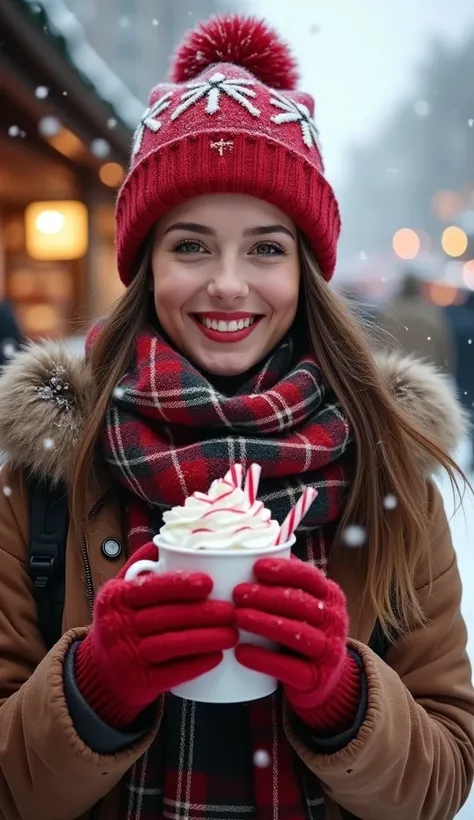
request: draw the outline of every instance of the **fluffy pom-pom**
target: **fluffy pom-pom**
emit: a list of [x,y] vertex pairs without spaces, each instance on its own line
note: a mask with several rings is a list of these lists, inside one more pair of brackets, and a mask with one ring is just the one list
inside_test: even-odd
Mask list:
[[178,50],[170,74],[171,81],[179,83],[192,80],[208,67],[216,63],[227,62],[236,64],[251,72],[255,77],[265,84],[276,89],[291,90],[296,87],[298,79],[297,64],[286,44],[266,22],[255,18],[236,15],[226,15],[212,18],[207,22],[199,24],[186,38]]

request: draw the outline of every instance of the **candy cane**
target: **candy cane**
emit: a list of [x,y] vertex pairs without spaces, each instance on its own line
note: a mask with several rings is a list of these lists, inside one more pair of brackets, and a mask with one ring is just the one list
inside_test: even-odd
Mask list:
[[231,468],[226,474],[224,478],[224,481],[236,487],[241,487],[242,483],[243,475],[243,468],[241,464],[234,464]]
[[259,482],[261,473],[261,466],[255,463],[250,465],[246,475],[244,490],[246,500],[249,506],[252,506],[255,502],[257,498]]
[[307,487],[289,513],[281,526],[276,545],[282,544],[287,542],[293,534],[300,523],[307,513],[318,493],[314,488]]

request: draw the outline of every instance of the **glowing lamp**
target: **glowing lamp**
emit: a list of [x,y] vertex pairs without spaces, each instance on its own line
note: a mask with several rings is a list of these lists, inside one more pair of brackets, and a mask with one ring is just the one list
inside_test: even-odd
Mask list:
[[86,206],[80,201],[47,201],[31,203],[25,210],[25,225],[26,247],[29,256],[34,259],[44,261],[67,260],[79,259],[86,254],[88,247],[88,214]]

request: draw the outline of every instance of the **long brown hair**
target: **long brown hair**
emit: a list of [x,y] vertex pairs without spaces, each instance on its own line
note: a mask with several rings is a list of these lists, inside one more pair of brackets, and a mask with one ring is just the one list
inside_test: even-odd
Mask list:
[[[299,247],[303,287],[301,301],[306,314],[309,342],[327,381],[350,419],[354,430],[356,454],[354,476],[337,534],[335,548],[340,548],[344,529],[355,522],[366,530],[366,549],[359,551],[365,562],[366,581],[365,594],[385,631],[405,629],[424,620],[415,589],[415,572],[420,559],[430,554],[427,513],[426,482],[412,456],[413,445],[420,448],[441,464],[456,485],[456,473],[462,476],[455,463],[439,444],[424,434],[396,402],[379,374],[365,331],[344,301],[323,280],[312,250],[304,237],[299,235]],[[135,341],[150,308],[150,264],[152,244],[150,239],[145,244],[135,278],[105,322],[88,356],[97,387],[94,410],[84,430],[78,448],[72,486],[71,513],[76,524],[82,526],[86,516],[86,492],[105,415],[114,391],[132,358]],[[391,493],[397,498],[397,507],[387,516],[381,500]]]

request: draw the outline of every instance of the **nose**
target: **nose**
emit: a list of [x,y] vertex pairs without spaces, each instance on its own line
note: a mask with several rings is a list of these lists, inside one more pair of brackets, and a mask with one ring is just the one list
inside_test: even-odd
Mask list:
[[210,296],[225,301],[231,301],[244,298],[249,294],[249,288],[246,280],[239,271],[236,264],[232,262],[227,262],[210,280],[208,286],[208,292]]

